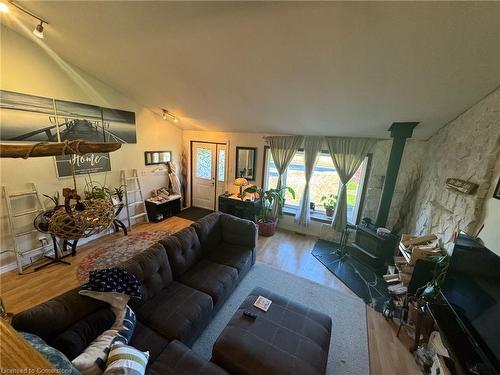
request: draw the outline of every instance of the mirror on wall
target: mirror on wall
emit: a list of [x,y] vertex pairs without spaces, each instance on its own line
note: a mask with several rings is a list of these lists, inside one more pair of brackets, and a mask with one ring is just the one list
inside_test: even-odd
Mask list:
[[144,153],[145,161],[145,165],[152,165],[165,164],[170,161],[171,161],[171,151],[145,151]]
[[256,156],[257,148],[251,147],[236,147],[236,159],[235,178],[239,178],[242,177],[248,180],[252,181],[256,179]]

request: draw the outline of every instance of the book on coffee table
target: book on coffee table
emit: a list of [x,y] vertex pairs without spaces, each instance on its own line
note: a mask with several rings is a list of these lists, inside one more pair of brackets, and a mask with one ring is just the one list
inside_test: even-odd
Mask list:
[[271,300],[266,298],[262,296],[259,296],[256,301],[255,300],[254,306],[264,311],[265,312],[267,312],[272,302]]

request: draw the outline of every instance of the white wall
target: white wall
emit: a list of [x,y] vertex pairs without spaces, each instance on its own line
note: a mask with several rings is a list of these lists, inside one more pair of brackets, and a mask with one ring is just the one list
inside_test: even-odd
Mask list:
[[[127,110],[136,111],[137,144],[124,144],[120,150],[110,154],[112,171],[107,173],[107,185],[111,187],[119,186],[119,170],[137,168],[147,196],[152,189],[168,184],[166,173],[152,173],[153,167],[145,167],[143,152],[147,150],[171,150],[174,163],[179,165],[181,154],[182,130],[170,122],[162,120],[161,116],[131,100],[104,83],[73,66],[67,64],[42,48],[38,39],[32,40],[24,37],[7,28],[1,27],[1,74],[0,89],[98,105]],[[11,190],[26,190],[26,183],[35,182],[40,192],[52,195],[55,191],[72,185],[71,178],[57,179],[53,157],[46,158],[16,159],[0,159],[1,166],[0,182]],[[0,251],[12,249],[12,243],[7,231],[8,227],[4,206],[4,200],[2,197],[0,210]],[[0,259],[0,265],[4,266],[13,260],[13,253],[3,253]],[[77,177],[77,184],[81,193],[84,183],[84,177]],[[104,174],[94,174],[91,176],[100,182],[104,182]]]

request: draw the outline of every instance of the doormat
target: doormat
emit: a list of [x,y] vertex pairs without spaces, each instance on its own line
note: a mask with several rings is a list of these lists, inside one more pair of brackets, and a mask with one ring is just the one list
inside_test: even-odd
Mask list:
[[382,312],[384,303],[390,299],[390,294],[387,288],[385,280],[376,274],[373,270],[359,262],[348,254],[341,256],[336,253],[339,247],[339,244],[323,240],[318,240],[315,245],[311,253],[319,261],[359,297],[367,304],[379,312]]
[[181,213],[174,215],[176,216],[187,220],[196,221],[211,213],[215,212],[214,211],[202,208],[196,207],[190,207],[186,209],[181,211]]
[[89,272],[95,270],[116,267],[127,260],[131,258],[135,255],[145,250],[165,237],[173,233],[169,231],[154,231],[152,232],[140,232],[132,233],[127,236],[120,237],[119,239],[115,240],[108,246],[99,247],[84,258],[77,268],[77,278],[79,282],[84,283],[88,281]]

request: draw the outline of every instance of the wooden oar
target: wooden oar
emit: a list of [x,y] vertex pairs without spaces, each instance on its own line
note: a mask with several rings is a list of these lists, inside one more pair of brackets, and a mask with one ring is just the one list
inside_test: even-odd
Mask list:
[[57,143],[48,143],[44,142],[33,144],[0,144],[0,158],[20,158],[39,157],[54,156],[68,154],[77,154],[82,155],[88,153],[104,153],[116,151],[121,148],[121,143],[88,142],[83,140],[76,140]]

